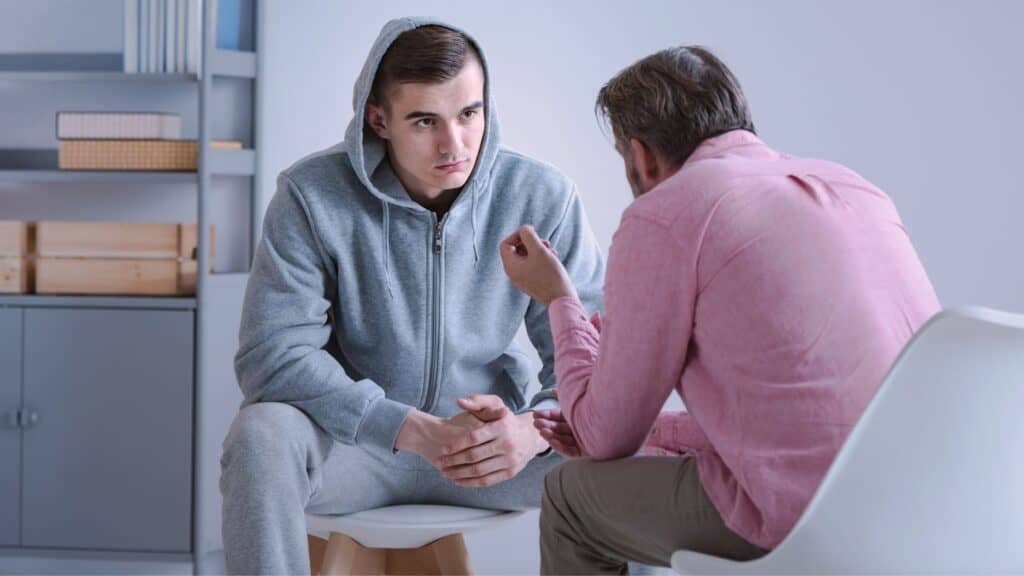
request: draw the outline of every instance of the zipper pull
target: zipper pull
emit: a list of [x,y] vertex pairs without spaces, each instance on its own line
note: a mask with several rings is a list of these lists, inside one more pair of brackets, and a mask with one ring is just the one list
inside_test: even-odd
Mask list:
[[435,228],[434,243],[434,254],[440,254],[442,249],[442,231],[443,221],[437,223]]

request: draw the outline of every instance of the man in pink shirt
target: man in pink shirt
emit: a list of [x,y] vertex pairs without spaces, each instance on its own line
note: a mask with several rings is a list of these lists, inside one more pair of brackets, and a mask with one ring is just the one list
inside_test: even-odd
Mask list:
[[[770,149],[756,135],[741,87],[723,63],[705,49],[684,46],[656,53],[623,70],[600,91],[596,106],[609,122],[636,200],[625,212],[611,246],[605,283],[605,315],[589,319],[554,251],[526,225],[500,246],[506,272],[517,286],[549,309],[561,410],[537,411],[535,424],[553,447],[564,455],[589,457],[566,462],[547,476],[541,518],[543,574],[622,573],[628,560],[667,566],[673,551],[684,548],[735,559],[756,558],[779,544],[793,527],[902,346],[940,305],[890,198],[851,170],[830,162],[792,157]],[[683,398],[687,412],[659,413],[673,389]],[[643,447],[647,457],[630,458]]]

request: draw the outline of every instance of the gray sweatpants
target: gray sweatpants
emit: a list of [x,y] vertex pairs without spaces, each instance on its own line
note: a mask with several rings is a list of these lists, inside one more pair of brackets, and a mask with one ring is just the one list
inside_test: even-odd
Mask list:
[[300,411],[288,404],[268,402],[245,406],[236,417],[224,443],[220,485],[223,498],[223,533],[227,571],[231,574],[306,574],[310,572],[304,511],[326,514],[347,514],[383,506],[403,504],[443,504],[505,510],[517,510],[540,507],[545,474],[565,460],[556,454],[535,458],[514,478],[489,488],[464,488],[453,484],[422,458],[412,453],[367,449],[337,443]]

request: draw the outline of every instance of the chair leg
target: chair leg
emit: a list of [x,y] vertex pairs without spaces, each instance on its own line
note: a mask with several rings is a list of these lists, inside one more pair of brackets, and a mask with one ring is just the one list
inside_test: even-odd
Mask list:
[[387,551],[383,549],[366,548],[347,536],[337,533],[331,533],[326,552],[320,573],[324,576],[373,575],[385,575],[387,560]]
[[392,576],[428,575],[433,576],[466,575],[471,574],[466,547],[461,534],[452,534],[419,548],[407,549],[387,549],[387,575]]
[[327,540],[312,535],[308,535],[308,541],[310,564],[311,576],[317,576],[320,574],[328,544]]

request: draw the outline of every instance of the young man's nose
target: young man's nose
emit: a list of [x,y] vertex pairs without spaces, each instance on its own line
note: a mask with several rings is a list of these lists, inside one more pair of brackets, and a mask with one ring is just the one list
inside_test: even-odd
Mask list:
[[449,124],[445,124],[438,130],[437,137],[437,142],[438,152],[444,155],[451,155],[459,153],[461,149],[461,138],[460,127]]

